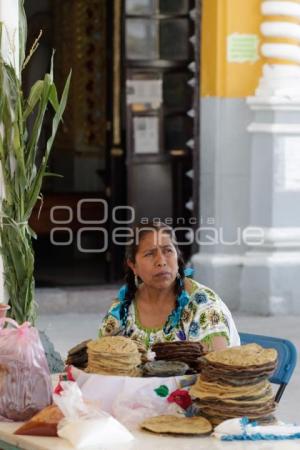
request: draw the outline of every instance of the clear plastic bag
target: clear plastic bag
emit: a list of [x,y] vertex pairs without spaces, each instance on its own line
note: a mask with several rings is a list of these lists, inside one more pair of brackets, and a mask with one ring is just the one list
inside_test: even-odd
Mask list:
[[29,419],[39,411],[50,404],[52,399],[50,374],[44,350],[41,343],[37,329],[31,326],[28,321],[19,326],[14,320],[8,318],[0,319],[0,327],[5,323],[9,323],[12,327],[4,328],[0,328],[0,420],[5,421],[24,421]]
[[84,401],[80,389],[75,382],[61,382],[62,391],[58,394],[54,394],[54,401],[58,406],[65,417],[58,424],[58,436],[67,440],[76,448],[81,449],[89,447],[101,446],[101,449],[107,449],[111,450],[113,446],[122,444],[122,450],[132,442],[134,438],[130,432],[120,423],[106,412],[102,411],[96,403]]
[[174,376],[169,378],[148,378],[140,379],[140,382],[135,384],[136,378],[126,379],[122,391],[116,396],[112,406],[112,412],[115,418],[131,430],[138,429],[141,422],[150,417],[161,415],[183,415],[184,410],[175,403],[170,403],[167,398],[171,393],[177,389],[178,383]]
[[71,366],[71,373],[79,386],[85,399],[97,399],[101,401],[101,409],[109,413],[124,425],[131,430],[138,428],[140,423],[146,418],[161,414],[183,414],[183,409],[173,402],[171,403],[167,398],[175,391],[194,384],[196,377],[192,375],[173,377],[149,377],[145,378],[139,377],[113,376],[86,373]]

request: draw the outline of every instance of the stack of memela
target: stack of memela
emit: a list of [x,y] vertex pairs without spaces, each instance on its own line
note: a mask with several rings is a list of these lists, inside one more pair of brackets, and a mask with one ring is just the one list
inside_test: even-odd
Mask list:
[[72,365],[80,369],[84,369],[87,367],[88,361],[87,348],[87,344],[92,340],[90,339],[86,340],[75,346],[69,350],[66,362],[67,365]]
[[200,414],[209,419],[215,426],[226,419],[245,416],[251,419],[265,422],[273,420],[272,412],[276,409],[271,385],[268,379],[275,369],[277,360],[277,353],[275,349],[265,349],[256,344],[248,344],[243,346],[230,348],[220,351],[212,352],[201,358],[202,362],[202,371],[195,385],[191,388],[190,395],[196,398],[195,404],[199,407]]
[[152,346],[152,350],[156,355],[155,359],[159,361],[161,360],[168,361],[179,361],[187,364],[192,371],[199,372],[201,369],[201,363],[199,358],[204,355],[203,347],[200,342],[180,341],[174,341],[176,342],[157,343]]
[[87,345],[88,361],[87,372],[107,375],[132,376],[139,376],[140,374],[138,367],[141,363],[141,357],[137,347],[136,343],[128,338],[120,336],[107,336],[89,342]]

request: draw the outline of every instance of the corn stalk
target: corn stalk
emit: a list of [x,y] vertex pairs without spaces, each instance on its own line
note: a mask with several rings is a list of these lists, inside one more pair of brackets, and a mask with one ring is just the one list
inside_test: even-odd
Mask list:
[[[37,238],[34,232],[30,227],[28,222],[35,204],[40,197],[43,178],[47,175],[47,166],[51,150],[66,104],[69,89],[71,72],[67,78],[62,95],[59,101],[53,78],[53,55],[50,72],[32,86],[28,98],[24,98],[21,79],[23,66],[29,61],[25,59],[26,28],[26,20],[22,0],[20,0],[20,22],[19,26],[20,40],[20,74],[16,73],[15,68],[0,57],[0,169],[4,192],[0,208],[0,250],[3,259],[4,273],[4,283],[11,309],[9,315],[20,323],[27,320],[34,323],[36,316],[36,308],[34,292],[35,285],[34,278],[34,254],[32,244],[32,238]],[[46,111],[51,106],[53,112],[51,133],[49,137],[40,164],[36,164],[39,140]],[[31,117],[35,117],[29,132],[28,122]],[[0,44],[1,46],[2,25],[0,23]]]

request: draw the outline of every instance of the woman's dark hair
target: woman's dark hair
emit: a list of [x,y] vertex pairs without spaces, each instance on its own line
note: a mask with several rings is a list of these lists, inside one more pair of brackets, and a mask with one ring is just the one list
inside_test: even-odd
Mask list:
[[185,264],[182,256],[180,251],[174,238],[175,236],[174,230],[166,224],[160,221],[153,220],[146,224],[141,223],[137,224],[134,228],[133,241],[130,245],[127,245],[125,255],[125,280],[128,287],[126,298],[127,301],[131,301],[134,297],[137,290],[134,273],[127,263],[127,259],[135,263],[135,257],[139,247],[139,243],[144,235],[152,231],[163,231],[167,233],[171,238],[174,246],[176,250],[178,259],[178,272],[179,276],[176,278],[175,291],[176,295],[180,295],[184,287],[184,280],[185,276],[184,272]]

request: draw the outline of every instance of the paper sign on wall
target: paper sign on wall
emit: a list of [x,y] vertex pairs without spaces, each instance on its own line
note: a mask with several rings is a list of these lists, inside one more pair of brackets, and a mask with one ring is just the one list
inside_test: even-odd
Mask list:
[[133,122],[134,147],[134,151],[136,154],[155,153],[159,153],[159,121],[158,117],[153,117],[141,116],[139,117],[134,117]]
[[249,34],[233,33],[227,37],[227,61],[230,62],[240,63],[249,62],[256,62],[259,58],[259,39],[257,35],[253,34]]
[[127,104],[138,103],[148,103],[153,105],[158,106],[162,103],[162,80],[127,80],[126,82]]

